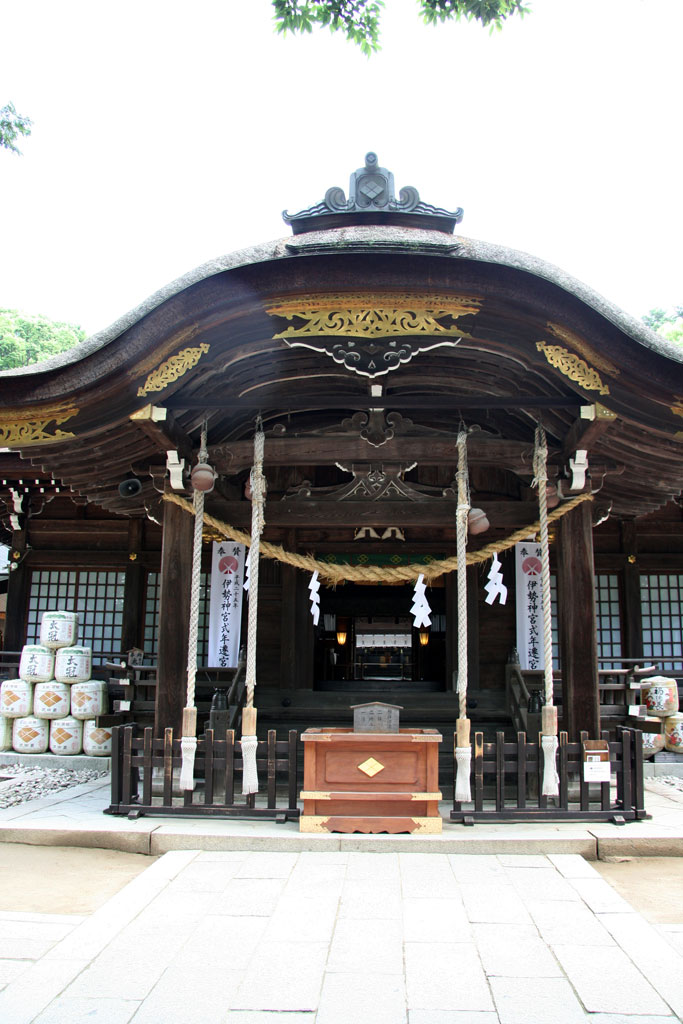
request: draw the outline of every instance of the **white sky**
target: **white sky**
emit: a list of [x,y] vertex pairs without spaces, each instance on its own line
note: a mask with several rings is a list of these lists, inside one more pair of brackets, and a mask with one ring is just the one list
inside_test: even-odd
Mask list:
[[90,333],[100,330],[170,280],[214,256],[290,233],[279,217],[319,201],[332,184],[348,189],[348,177],[371,148],[394,174],[396,186],[414,185],[424,201],[451,209],[465,207],[462,234],[528,251],[562,267],[635,315],[683,301],[681,171],[682,167],[681,68],[683,0],[530,0],[534,13],[494,34],[473,25],[426,27],[419,21],[414,0],[388,0],[383,20],[383,50],[368,60],[352,45],[325,30],[304,38],[278,37],[272,30],[270,0],[40,0],[0,0],[3,41],[0,65],[0,106],[9,101],[34,120],[33,135],[21,143],[23,158],[0,150],[0,305],[78,322]]

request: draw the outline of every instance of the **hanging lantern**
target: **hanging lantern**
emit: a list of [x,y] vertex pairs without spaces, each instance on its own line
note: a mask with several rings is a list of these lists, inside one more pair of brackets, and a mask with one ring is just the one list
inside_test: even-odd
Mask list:
[[345,646],[347,639],[347,632],[343,630],[338,630],[336,634],[337,642],[340,646]]
[[429,643],[429,632],[426,630],[421,630],[419,633],[419,641],[421,646],[427,646]]
[[214,488],[216,478],[217,474],[208,463],[198,462],[191,471],[191,484],[194,490],[206,493],[211,492]]
[[486,514],[482,509],[476,508],[471,508],[468,514],[468,533],[473,536],[486,532],[490,528],[490,524]]

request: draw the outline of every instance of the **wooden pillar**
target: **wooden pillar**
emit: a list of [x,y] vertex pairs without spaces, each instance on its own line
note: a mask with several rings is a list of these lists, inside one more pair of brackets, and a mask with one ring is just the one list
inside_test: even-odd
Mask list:
[[564,723],[571,740],[577,740],[580,730],[586,730],[591,738],[599,738],[600,721],[594,588],[594,568],[591,511],[591,502],[583,502],[558,521],[558,609],[560,650],[563,684]]
[[[26,617],[30,586],[30,571],[27,561],[27,530],[13,531],[8,580],[4,643],[4,649],[10,651],[20,651],[26,640]],[[19,558],[15,559],[17,553]]]
[[[282,689],[291,689],[297,687],[296,674],[297,650],[296,643],[297,636],[296,623],[296,599],[298,570],[293,566],[282,563],[280,568],[281,574],[281,626],[280,649],[280,684]],[[296,551],[296,536],[293,530],[287,532],[283,542],[286,549],[292,551]]]
[[624,619],[623,623],[624,641],[623,652],[625,657],[638,658],[643,657],[642,620],[640,582],[640,570],[637,563],[637,528],[634,520],[620,522],[621,544],[622,550],[626,556],[623,577],[623,607]]
[[182,713],[186,696],[189,618],[191,593],[192,554],[194,526],[194,517],[173,503],[167,501],[164,508],[161,566],[158,634],[158,676],[155,711],[155,735],[162,736],[165,728],[172,727],[176,735],[180,736]]
[[142,542],[143,521],[139,519],[131,519],[129,523],[128,536],[128,545],[129,561],[126,569],[125,578],[121,642],[121,653],[125,653],[134,647],[143,647],[144,619],[142,604],[144,577],[144,571],[139,559]]

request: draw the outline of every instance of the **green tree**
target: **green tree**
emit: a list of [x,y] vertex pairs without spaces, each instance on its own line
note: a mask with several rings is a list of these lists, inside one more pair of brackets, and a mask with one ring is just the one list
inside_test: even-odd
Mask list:
[[5,148],[17,154],[21,152],[15,143],[20,136],[28,137],[31,133],[31,119],[18,114],[12,102],[0,109],[0,147]]
[[683,346],[683,306],[676,306],[669,310],[665,310],[661,308],[653,308],[642,317],[643,322],[657,333],[663,336],[668,340]]
[[[327,26],[333,31],[342,31],[368,55],[379,48],[379,21],[385,0],[276,0],[272,0],[275,11],[276,26],[279,32],[311,32],[315,26]],[[425,23],[430,24],[452,20],[478,21],[484,26],[501,29],[505,20],[515,13],[522,15],[530,10],[524,0],[417,0],[419,14]]]
[[44,316],[25,314],[13,309],[0,309],[0,370],[13,369],[42,361],[69,349],[85,339],[86,333],[81,327],[69,323],[53,321]]

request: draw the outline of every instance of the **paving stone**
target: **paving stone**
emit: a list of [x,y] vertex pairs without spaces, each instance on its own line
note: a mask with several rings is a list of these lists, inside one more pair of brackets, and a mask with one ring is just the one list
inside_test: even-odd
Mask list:
[[591,878],[600,877],[598,872],[584,857],[574,854],[548,854],[547,860],[566,878]]
[[546,868],[550,867],[548,858],[544,855],[537,855],[523,854],[519,855],[509,854],[500,854],[497,858],[504,867],[527,867]]
[[230,1010],[224,1018],[218,1018],[221,1024],[312,1024],[315,1019],[315,1011],[288,1012],[285,1017],[277,1011],[254,1011]]
[[527,900],[526,906],[544,942],[552,946],[563,943],[572,944],[582,944],[586,946],[607,946],[616,944],[606,929],[583,902],[562,902],[561,906],[557,901]]
[[448,855],[448,859],[455,878],[460,883],[488,883],[506,879],[505,870],[500,859],[501,855],[496,856],[461,854],[456,855]]
[[159,1024],[164,1021],[179,1022],[186,1024],[203,1024],[226,1015],[230,1005],[244,977],[244,971],[217,970],[213,967],[203,967],[193,963],[184,967],[176,963],[164,972],[142,1004],[135,1017],[135,1024]]
[[[364,1024],[406,1024],[407,1020],[405,989],[403,975],[369,975],[364,972],[348,973],[325,973],[318,1012],[315,1019],[317,1024],[349,1024],[354,1021]],[[283,1024],[289,1024],[289,1019],[283,1020]],[[229,1018],[228,1024],[234,1024]]]
[[589,948],[582,945],[557,945],[553,950],[567,976],[574,987],[587,1011],[598,1012],[669,1015],[669,1009],[625,953],[618,947]]
[[136,1001],[98,998],[87,999],[67,998],[57,998],[35,1020],[35,1024],[128,1024],[136,1012],[140,1004]]
[[501,1024],[585,1024],[585,1014],[567,979],[549,978],[534,979],[528,978],[520,978],[494,977],[489,979],[499,1018]]
[[406,898],[402,901],[404,937],[407,942],[440,942],[445,941],[454,942],[471,941],[472,931],[461,899],[447,898],[442,899],[430,898]]
[[638,914],[599,914],[599,920],[607,929],[619,945],[637,966],[641,973],[667,1002],[675,1013],[683,1018],[683,956],[672,947],[661,934]]
[[405,942],[405,955],[406,987],[409,1010],[494,1010],[494,1005],[481,962],[473,945],[468,943],[413,943]]
[[212,968],[218,971],[246,969],[257,945],[265,935],[268,924],[268,918],[263,916],[241,916],[237,917],[209,915],[200,922],[190,934],[171,962],[185,965],[193,963],[200,967]]
[[637,1015],[607,1014],[597,1013],[597,1014],[586,1014],[586,1024],[680,1024],[678,1017],[671,1016],[649,1015]]
[[0,959],[0,987],[6,986],[31,966],[31,961],[7,958],[5,959]]
[[529,913],[523,901],[510,884],[502,881],[497,881],[489,884],[475,883],[461,883],[460,890],[468,919],[472,922],[493,923],[531,923]]
[[447,858],[439,855],[425,854],[401,854],[399,859],[401,876],[401,890],[404,898],[410,897],[443,898],[459,896],[457,883]]
[[242,866],[242,860],[210,862],[195,860],[182,871],[178,875],[169,886],[169,891],[176,892],[200,892],[219,893],[223,892],[229,882],[240,870]]
[[563,973],[556,959],[540,937],[534,925],[476,924],[472,926],[477,949],[487,976],[532,977],[562,977]]
[[262,852],[251,852],[247,858],[243,861],[236,875],[239,878],[285,878],[290,875],[297,861],[298,854],[287,852],[278,853]]
[[552,866],[548,865],[544,868],[535,868],[531,867],[521,868],[507,867],[506,872],[516,891],[524,899],[536,899],[558,901],[579,901],[581,897],[568,880],[562,877]]
[[36,937],[17,938],[0,936],[0,958],[11,958],[22,960],[34,961],[39,959],[55,946],[55,940],[47,940]]
[[379,877],[386,881],[393,877],[398,879],[400,875],[398,853],[386,853],[378,857],[376,853],[358,852],[351,851],[343,855],[347,857],[346,879],[374,879]]
[[285,944],[263,941],[258,945],[251,964],[233,1001],[231,1009],[255,1009],[287,1011],[317,1010],[328,947],[326,942]]
[[579,878],[569,879],[570,883],[588,906],[595,914],[604,913],[632,913],[633,909],[629,903],[620,896],[610,884],[601,877],[595,878]]
[[388,920],[365,920],[360,928],[356,920],[338,920],[330,946],[326,968],[327,972],[361,973],[365,971],[374,975],[383,974],[403,974],[403,933],[400,921]]
[[274,910],[277,903],[284,889],[286,880],[282,878],[269,879],[243,878],[233,878],[228,884],[222,895],[214,903],[211,909],[214,914],[225,914],[231,916],[270,916]]
[[264,938],[269,941],[291,942],[312,941],[331,941],[337,918],[340,899],[335,895],[310,898],[299,897],[285,892],[281,897],[266,927]]
[[402,904],[398,879],[392,879],[386,882],[366,879],[347,879],[343,884],[339,907],[339,917],[359,919],[402,919]]
[[410,1010],[409,1015],[409,1024],[499,1024],[498,1012],[473,1011]]
[[74,959],[66,960],[43,959],[30,967],[0,992],[0,1021],[7,1024],[30,1024],[65,988],[87,965],[87,961]]

